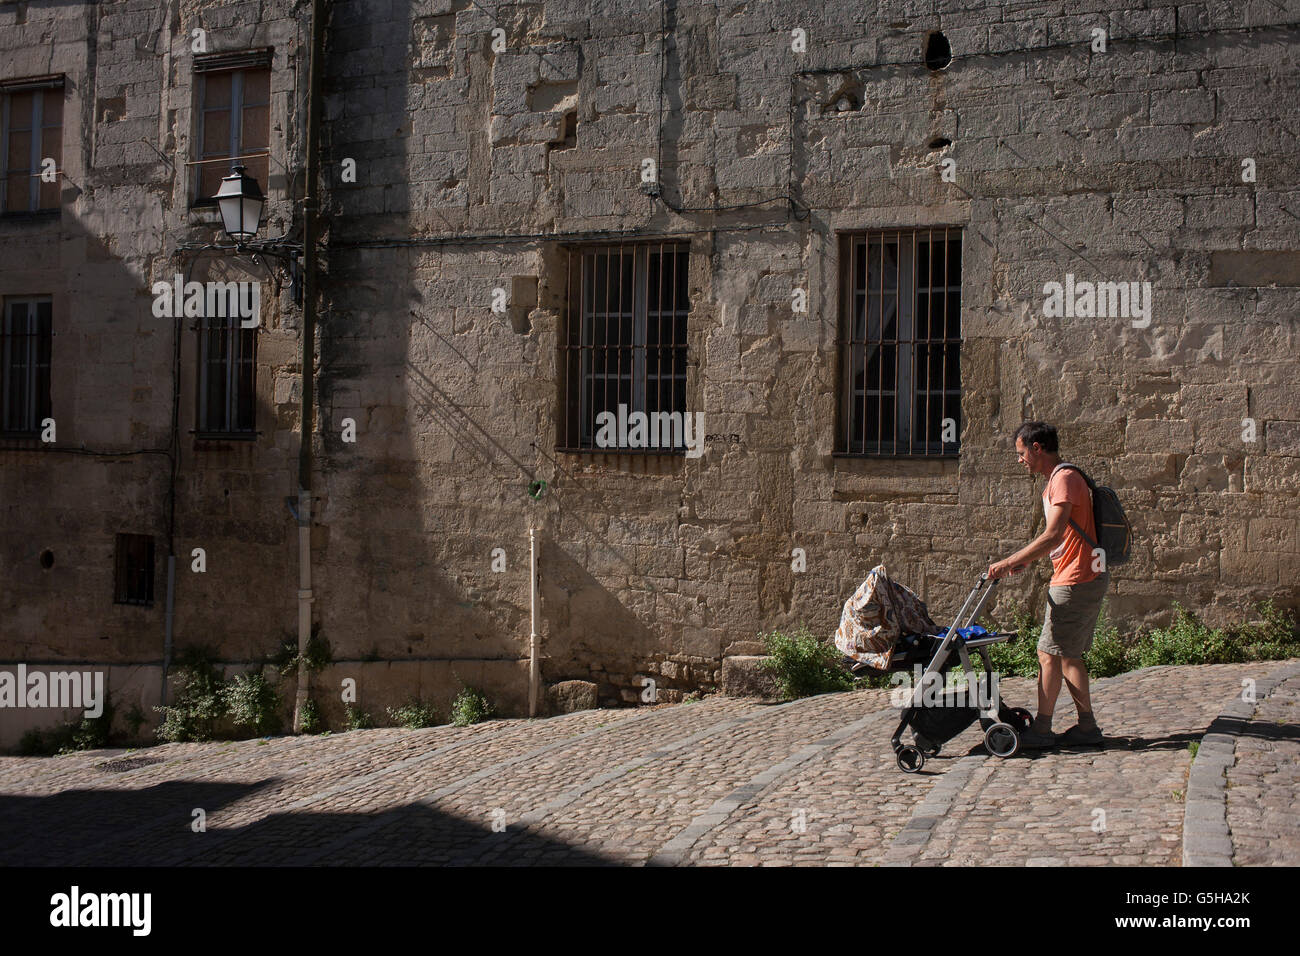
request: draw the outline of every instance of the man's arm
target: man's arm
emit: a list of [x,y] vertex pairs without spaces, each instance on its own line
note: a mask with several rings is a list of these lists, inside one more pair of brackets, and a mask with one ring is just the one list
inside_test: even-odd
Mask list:
[[1046,526],[1043,532],[1028,545],[1007,558],[990,565],[988,571],[988,579],[996,579],[1011,573],[1032,561],[1047,555],[1060,544],[1065,535],[1072,506],[1068,499],[1048,507]]

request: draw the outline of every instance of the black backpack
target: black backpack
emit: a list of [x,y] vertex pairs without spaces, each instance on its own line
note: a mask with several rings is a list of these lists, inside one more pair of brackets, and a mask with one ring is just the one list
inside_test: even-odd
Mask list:
[[1111,487],[1097,485],[1078,465],[1063,463],[1057,467],[1077,470],[1090,488],[1095,529],[1099,540],[1094,542],[1072,518],[1068,522],[1092,548],[1102,550],[1104,554],[1104,569],[1124,564],[1130,559],[1132,547],[1132,529],[1116,493]]

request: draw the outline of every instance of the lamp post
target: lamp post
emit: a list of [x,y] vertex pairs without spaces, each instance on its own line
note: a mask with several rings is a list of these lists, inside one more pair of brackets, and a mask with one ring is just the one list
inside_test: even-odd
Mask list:
[[[301,372],[301,399],[298,503],[294,513],[299,529],[298,641],[298,684],[294,712],[294,731],[300,730],[302,710],[307,701],[309,674],[306,661],[311,632],[313,600],[310,541],[312,514],[311,476],[313,460],[315,315],[316,311],[317,237],[316,153],[313,132],[310,128],[305,195],[303,201],[303,240],[301,246],[279,240],[259,241],[255,239],[262,220],[266,200],[258,183],[240,164],[223,181],[215,197],[221,216],[223,229],[234,243],[233,252],[250,252],[255,260],[264,255],[283,261],[292,279],[293,297],[303,308]],[[319,124],[319,76],[315,64],[319,62],[319,42],[313,17],[312,106],[309,127]]]
[[[325,28],[325,0],[311,0],[310,48],[307,62],[308,76],[305,134],[304,193],[302,199],[302,244],[284,241],[286,237],[264,241],[255,240],[266,202],[259,185],[242,166],[234,167],[230,176],[224,178],[216,197],[225,233],[234,241],[234,247],[209,244],[198,250],[215,249],[276,258],[285,263],[293,283],[294,300],[302,306],[301,400],[297,522],[299,529],[298,646],[298,682],[294,713],[294,731],[301,730],[301,716],[308,699],[307,651],[311,635],[312,603],[310,534],[312,515],[311,479],[313,458],[314,408],[314,364],[317,281],[317,244],[319,236],[319,131],[321,127]],[[164,698],[169,650],[164,650]]]

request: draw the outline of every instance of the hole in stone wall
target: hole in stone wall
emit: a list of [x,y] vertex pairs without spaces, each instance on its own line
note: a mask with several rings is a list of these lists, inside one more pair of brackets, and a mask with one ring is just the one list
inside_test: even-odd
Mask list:
[[926,66],[933,71],[943,70],[952,62],[952,53],[948,39],[940,32],[936,31],[928,35],[925,42],[924,55]]
[[46,548],[40,555],[40,561],[41,567],[47,570],[51,569],[54,565],[54,555],[52,551]]
[[951,140],[945,137],[937,137],[931,141],[928,148],[931,150],[936,150],[944,148],[952,144]]
[[559,151],[570,149],[576,147],[577,110],[571,110],[564,113],[560,138],[548,144],[549,149]]

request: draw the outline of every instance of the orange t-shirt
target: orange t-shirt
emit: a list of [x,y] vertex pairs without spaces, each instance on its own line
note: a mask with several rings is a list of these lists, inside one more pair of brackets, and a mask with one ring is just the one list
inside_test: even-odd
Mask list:
[[[1086,481],[1078,471],[1058,466],[1049,479],[1042,497],[1045,519],[1051,506],[1069,501],[1071,506],[1069,517],[1083,529],[1089,537],[1096,541],[1091,493]],[[1054,570],[1049,586],[1069,585],[1089,582],[1098,577],[1100,573],[1094,569],[1093,547],[1071,525],[1067,524],[1063,541],[1050,555]]]

